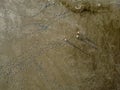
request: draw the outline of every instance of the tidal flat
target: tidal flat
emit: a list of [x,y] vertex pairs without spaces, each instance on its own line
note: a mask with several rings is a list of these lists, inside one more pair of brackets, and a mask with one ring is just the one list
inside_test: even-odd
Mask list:
[[0,0],[0,90],[120,90],[120,0]]

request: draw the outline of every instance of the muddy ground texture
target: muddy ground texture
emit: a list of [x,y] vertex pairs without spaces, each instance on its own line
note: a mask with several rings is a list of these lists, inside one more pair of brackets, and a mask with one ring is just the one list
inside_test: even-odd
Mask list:
[[0,90],[120,90],[120,29],[120,4],[119,0],[0,0]]

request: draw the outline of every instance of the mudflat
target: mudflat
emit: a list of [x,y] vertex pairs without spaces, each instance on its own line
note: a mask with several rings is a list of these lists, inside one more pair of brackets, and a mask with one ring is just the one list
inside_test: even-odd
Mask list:
[[56,0],[0,0],[0,90],[119,90],[120,88],[120,52],[119,54],[120,48],[120,5],[118,0]]

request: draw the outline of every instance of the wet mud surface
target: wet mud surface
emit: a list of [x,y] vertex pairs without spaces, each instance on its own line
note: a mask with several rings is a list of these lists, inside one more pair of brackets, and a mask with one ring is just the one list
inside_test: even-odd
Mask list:
[[[118,8],[111,11],[111,8],[119,7],[119,3],[112,7],[108,5],[109,1],[105,0],[100,4],[96,1],[92,5],[91,2],[84,7],[87,3],[82,3],[82,7],[80,9],[81,2],[77,2],[77,0],[31,0],[0,0],[0,90],[120,90],[120,80],[119,76],[120,68],[119,64],[120,64],[119,58],[120,58],[119,52],[120,48],[120,42],[119,44],[120,36],[115,34],[120,34],[120,26],[119,28],[120,21],[119,12]],[[106,25],[105,30],[112,30],[110,29],[106,29],[109,27],[109,23],[106,23],[112,20],[115,22],[111,25],[116,26],[111,29],[116,30],[114,34],[111,32],[106,34],[102,34],[104,25]],[[108,48],[106,40],[109,41],[110,38],[109,46],[110,46],[114,49]],[[108,39],[107,36],[113,36]],[[102,20],[108,21],[103,23]],[[119,13],[112,14],[117,11]],[[111,38],[115,37],[115,41]],[[100,6],[104,4],[106,6]],[[107,38],[102,38],[106,36],[106,37]]]

